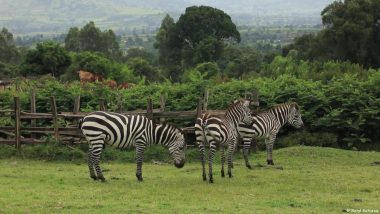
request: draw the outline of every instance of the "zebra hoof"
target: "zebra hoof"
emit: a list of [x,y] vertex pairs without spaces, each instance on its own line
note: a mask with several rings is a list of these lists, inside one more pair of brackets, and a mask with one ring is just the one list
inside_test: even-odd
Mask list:
[[246,165],[246,166],[248,169],[252,169],[252,166],[250,165]]
[[231,178],[233,177],[231,172],[228,173],[230,179]]
[[209,183],[214,183],[213,179],[209,179]]
[[207,178],[205,174],[203,174],[202,177],[203,177],[203,181],[207,181]]
[[102,176],[101,175],[98,179],[102,182],[106,182],[106,179]]
[[138,181],[143,181],[143,178],[141,174],[136,173],[136,178],[137,176]]
[[222,169],[221,173],[221,177],[225,177],[225,173]]
[[267,164],[270,165],[274,165],[274,164],[273,160],[267,160]]

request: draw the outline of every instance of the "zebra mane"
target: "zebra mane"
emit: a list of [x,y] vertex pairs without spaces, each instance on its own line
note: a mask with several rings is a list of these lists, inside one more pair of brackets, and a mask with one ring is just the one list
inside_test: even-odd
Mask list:
[[249,100],[239,99],[241,100],[235,100],[228,108],[226,112],[227,112],[236,107],[236,106],[241,104],[242,102],[247,101]]
[[278,108],[282,106],[288,106],[293,107],[297,110],[301,110],[300,109],[299,105],[295,102],[285,102],[287,103],[283,103],[274,105],[268,109],[267,109],[263,111],[251,111],[251,114],[254,116],[258,115],[258,114],[271,112],[273,110]]

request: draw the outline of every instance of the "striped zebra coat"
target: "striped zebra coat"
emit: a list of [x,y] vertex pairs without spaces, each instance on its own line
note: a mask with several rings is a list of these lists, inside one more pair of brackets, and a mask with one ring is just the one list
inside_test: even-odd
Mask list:
[[277,105],[264,112],[259,113],[253,116],[253,123],[248,125],[244,123],[239,123],[239,128],[238,128],[240,136],[243,140],[243,151],[246,167],[251,168],[248,158],[248,153],[251,145],[251,141],[257,138],[264,138],[266,146],[267,152],[267,165],[274,165],[272,154],[274,142],[279,131],[282,126],[289,124],[296,128],[300,128],[304,126],[301,116],[300,109],[297,103],[293,102],[290,102]]
[[184,151],[186,146],[185,143],[184,136],[181,130],[169,124],[156,124],[151,120],[144,116],[138,115],[124,115],[110,112],[96,111],[85,116],[80,123],[79,127],[89,144],[88,161],[88,165],[90,173],[90,177],[96,180],[106,181],[99,165],[101,153],[106,144],[119,149],[125,149],[135,147],[136,151],[136,159],[137,165],[136,176],[139,181],[143,181],[142,170],[143,155],[146,147],[155,144],[161,144],[169,149],[170,154],[174,160],[175,166],[179,168],[183,167],[185,160],[185,155]]
[[209,143],[209,158],[208,162],[209,166],[209,182],[213,183],[212,165],[217,145],[221,146],[221,157],[222,165],[221,174],[224,178],[224,167],[225,157],[224,152],[227,147],[228,149],[228,171],[229,177],[232,177],[231,169],[233,164],[232,160],[238,135],[238,131],[237,129],[239,122],[252,123],[251,111],[249,108],[250,101],[246,100],[240,100],[230,106],[224,116],[220,117],[212,114],[205,113],[198,117],[195,126],[196,141],[198,145],[202,164],[202,171],[203,181],[207,180],[205,168],[205,144]]

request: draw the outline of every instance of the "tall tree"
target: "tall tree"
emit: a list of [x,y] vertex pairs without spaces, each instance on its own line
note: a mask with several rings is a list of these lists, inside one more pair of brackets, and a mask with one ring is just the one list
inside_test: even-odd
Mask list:
[[376,0],[346,0],[344,1],[336,1],[329,5],[321,12],[324,29],[315,36],[308,35],[295,40],[295,43],[285,48],[284,52],[287,53],[292,49],[299,51],[299,58],[316,59],[348,60],[352,62],[361,64],[367,67],[380,67],[380,1]]
[[95,26],[95,23],[91,21],[87,24],[81,29],[74,27],[70,29],[65,39],[65,46],[66,50],[78,52],[85,51],[100,52],[105,54],[108,58],[115,59],[120,59],[121,53],[119,45],[117,41],[117,37],[112,30],[107,30],[103,32]]
[[[236,26],[232,21],[229,15],[218,9],[206,6],[194,6],[186,8],[185,14],[182,14],[176,24],[176,32],[182,43],[183,59],[185,66],[193,66],[197,64],[211,60],[215,61],[220,57],[223,50],[221,47],[223,41],[230,40],[240,42],[241,38]],[[210,59],[210,52],[215,57]]]
[[0,61],[7,63],[17,60],[19,54],[17,49],[14,43],[13,34],[10,32],[9,32],[7,28],[2,28],[2,30],[0,32]]
[[231,19],[229,15],[218,9],[206,6],[194,6],[186,8],[185,13],[180,16],[178,21],[175,23],[173,19],[168,15],[163,19],[160,29],[157,34],[155,48],[157,48],[159,52],[159,61],[166,69],[171,66],[176,68],[176,72],[172,73],[178,75],[172,75],[179,77],[181,72],[187,68],[196,66],[197,64],[210,61],[215,62],[219,60],[223,52],[224,44],[225,41],[229,41],[240,42],[240,35]]

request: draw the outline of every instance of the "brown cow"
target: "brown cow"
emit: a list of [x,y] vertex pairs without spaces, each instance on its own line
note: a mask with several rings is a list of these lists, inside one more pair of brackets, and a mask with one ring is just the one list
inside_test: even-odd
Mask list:
[[80,70],[78,71],[80,80],[81,83],[88,82],[92,82],[99,81],[99,82],[103,81],[103,77],[100,75],[94,74],[90,72],[82,70]]
[[120,84],[119,84],[118,88],[121,89],[128,89],[133,87],[135,85],[133,83],[129,83],[125,82]]
[[117,84],[116,81],[112,80],[108,80],[104,81],[104,84],[113,89],[117,88]]

